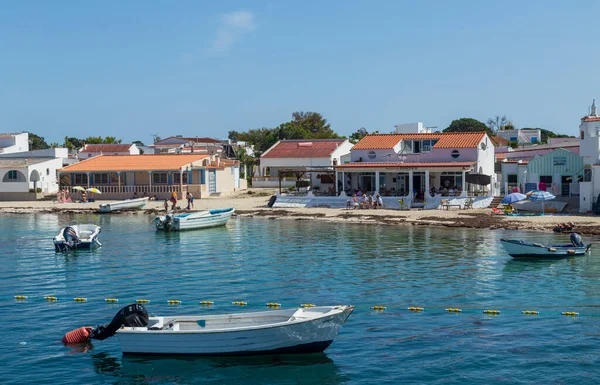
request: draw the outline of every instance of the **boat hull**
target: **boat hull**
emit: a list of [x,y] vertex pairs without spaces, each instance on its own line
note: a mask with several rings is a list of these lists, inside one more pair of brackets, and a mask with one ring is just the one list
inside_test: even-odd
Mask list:
[[566,207],[568,203],[566,202],[554,200],[546,201],[539,201],[523,200],[512,204],[514,208],[518,211],[524,211],[541,213],[543,212],[547,213],[562,212]]
[[55,247],[55,252],[61,252],[82,249],[94,249],[102,246],[98,238],[101,231],[101,227],[93,224],[84,224],[82,225],[77,225],[67,226],[75,229],[79,238],[78,242],[70,244],[65,240],[64,233],[65,228],[62,228],[57,236],[52,239]]
[[[244,327],[240,328],[209,330],[179,330],[175,331],[157,330],[149,330],[145,328],[122,328],[117,333],[123,355],[183,355],[226,356],[311,353],[322,352],[331,344],[341,327],[354,309],[348,306],[328,307],[334,309],[315,319],[279,322],[268,325]],[[248,313],[257,317],[262,313]],[[210,315],[206,317],[210,323]]]
[[147,203],[149,199],[147,196],[143,198],[139,198],[126,200],[117,202],[107,203],[99,205],[100,212],[106,213],[116,211],[131,210],[135,210],[143,208]]
[[157,230],[172,231],[182,231],[207,228],[222,226],[226,225],[226,224],[235,211],[232,207],[231,209],[212,210],[186,214],[170,215],[171,224],[166,227],[165,220],[168,217],[158,217],[155,219],[155,223]]
[[509,255],[514,258],[560,258],[585,255],[590,249],[591,245],[586,245],[578,247],[570,245],[557,245],[549,246],[536,243],[532,243],[515,240],[510,240],[502,239],[501,242],[504,248]]

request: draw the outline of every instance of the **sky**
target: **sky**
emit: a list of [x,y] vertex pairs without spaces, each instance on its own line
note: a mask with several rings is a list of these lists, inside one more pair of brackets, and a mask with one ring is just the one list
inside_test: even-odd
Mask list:
[[0,132],[34,132],[50,142],[62,143],[65,137],[114,136],[126,142],[137,140],[151,144],[154,135],[207,136],[225,140],[229,131],[276,126],[291,119],[293,111],[314,111],[322,114],[338,134],[349,135],[364,126],[368,131],[392,132],[395,125],[419,121],[430,127],[446,128],[454,118],[471,117],[485,122],[490,116],[507,115],[517,127],[538,127],[577,136],[580,118],[588,113],[593,98],[600,97],[600,54],[595,16],[600,5],[592,1],[424,1],[383,0],[376,2],[354,1],[161,1],[0,1]]

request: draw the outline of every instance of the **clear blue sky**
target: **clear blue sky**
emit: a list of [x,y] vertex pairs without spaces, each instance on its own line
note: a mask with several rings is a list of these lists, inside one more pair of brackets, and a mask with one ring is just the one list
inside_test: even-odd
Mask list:
[[48,142],[61,142],[64,136],[116,136],[127,142],[138,140],[151,143],[153,133],[165,138],[171,135],[227,137],[228,131],[275,126],[290,119],[294,110],[322,112],[337,133],[348,135],[363,125],[369,131],[391,132],[395,124],[419,121],[443,129],[455,118],[470,117],[485,121],[489,116],[506,114],[519,127],[541,127],[576,136],[579,122],[594,97],[600,98],[598,30],[595,26],[600,5],[592,1],[348,1],[101,1],[4,1],[0,2],[0,132],[30,131],[45,137]]

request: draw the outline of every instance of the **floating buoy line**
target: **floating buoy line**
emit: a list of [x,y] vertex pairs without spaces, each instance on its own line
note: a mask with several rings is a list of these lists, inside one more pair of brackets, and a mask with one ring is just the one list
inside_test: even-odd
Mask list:
[[[198,305],[204,308],[211,308],[218,306],[263,307],[275,309],[286,307],[296,307],[309,308],[319,306],[312,303],[284,304],[277,302],[268,302],[252,303],[244,301],[218,302],[207,300],[193,301],[195,300],[184,301],[172,298],[160,300],[154,300],[142,298],[130,299],[122,299],[114,297],[91,298],[85,297],[76,297],[72,298],[49,295],[43,296],[15,295],[11,298],[17,303],[35,302],[40,300],[51,303],[61,302],[82,303],[100,303],[111,304],[125,302],[144,304],[191,305]],[[507,309],[473,308],[467,308],[449,307],[445,308],[413,306],[405,307],[397,307],[377,304],[368,306],[355,306],[356,311],[362,309],[374,313],[406,311],[410,313],[429,314],[450,313],[458,316],[462,314],[482,314],[486,316],[495,317],[506,315],[514,315],[537,316],[541,315],[552,316],[559,315],[573,317],[581,316],[579,312],[568,310],[557,310],[559,306],[543,306],[544,311],[528,309],[522,310],[514,308]],[[583,305],[576,308],[598,307],[591,305]],[[600,314],[583,314],[583,316],[600,316]]]

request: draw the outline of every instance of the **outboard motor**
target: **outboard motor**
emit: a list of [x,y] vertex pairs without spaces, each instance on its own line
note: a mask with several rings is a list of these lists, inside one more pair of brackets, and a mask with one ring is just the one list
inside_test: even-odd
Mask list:
[[69,332],[62,338],[62,342],[66,344],[87,342],[90,338],[101,340],[114,336],[118,330],[123,326],[130,327],[144,327],[148,325],[149,317],[146,308],[140,304],[131,304],[121,309],[109,324],[100,325],[95,328],[89,327],[82,327]]
[[584,244],[580,235],[581,234],[575,233],[571,233],[570,238],[572,245],[576,247],[583,247],[584,245]]
[[65,240],[65,244],[71,249],[76,247],[76,245],[80,243],[80,240],[76,230],[72,226],[65,227],[65,228],[63,232],[63,236]]

